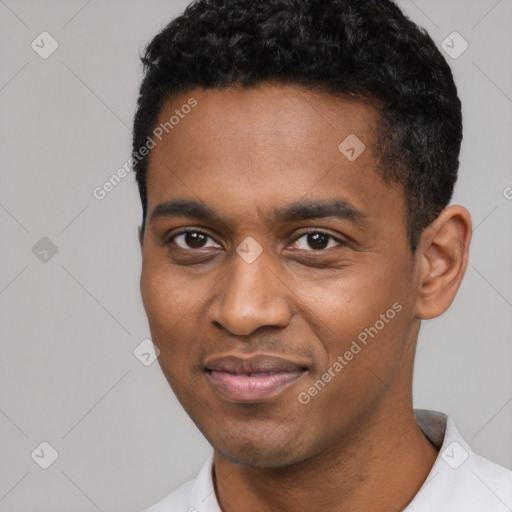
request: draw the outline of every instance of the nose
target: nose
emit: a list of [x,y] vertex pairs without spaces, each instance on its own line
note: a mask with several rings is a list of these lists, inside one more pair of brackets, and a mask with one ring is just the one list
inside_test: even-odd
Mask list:
[[237,254],[233,255],[231,266],[226,277],[219,284],[220,291],[211,303],[207,315],[209,321],[220,325],[234,335],[248,335],[262,326],[283,327],[289,324],[292,314],[287,294],[291,292],[284,283],[277,269],[273,269],[269,258],[264,251],[256,260],[249,263]]

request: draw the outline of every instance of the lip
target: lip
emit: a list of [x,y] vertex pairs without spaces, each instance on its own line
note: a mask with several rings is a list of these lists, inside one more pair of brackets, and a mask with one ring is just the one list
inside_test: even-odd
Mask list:
[[243,403],[260,402],[274,398],[288,388],[305,374],[308,368],[306,364],[270,355],[259,354],[249,357],[232,355],[210,358],[205,363],[205,371],[209,382],[222,396],[230,401]]

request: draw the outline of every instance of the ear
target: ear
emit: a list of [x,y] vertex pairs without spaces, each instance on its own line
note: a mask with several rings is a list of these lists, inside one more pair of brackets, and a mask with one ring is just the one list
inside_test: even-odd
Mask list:
[[422,319],[434,318],[445,312],[451,304],[461,283],[467,267],[472,230],[471,218],[467,209],[458,205],[446,207],[431,225],[424,230],[417,248],[418,282],[416,308],[416,317]]
[[139,226],[138,229],[138,238],[141,249],[142,252],[143,246],[143,237],[144,233],[142,231],[142,226]]

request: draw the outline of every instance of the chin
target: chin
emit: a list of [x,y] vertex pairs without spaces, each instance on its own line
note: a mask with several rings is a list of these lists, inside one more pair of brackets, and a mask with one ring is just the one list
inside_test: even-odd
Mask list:
[[229,436],[221,441],[213,442],[215,440],[209,440],[214,448],[221,456],[232,464],[240,467],[251,468],[277,468],[289,466],[308,458],[307,455],[300,452],[297,436],[293,436],[286,435],[284,439],[280,440],[277,436],[273,438],[270,433],[251,438],[237,439],[233,436]]
[[250,454],[230,451],[226,453],[225,451],[217,450],[222,456],[232,464],[239,467],[259,469],[268,468],[268,469],[275,468],[279,468],[289,466],[296,462],[293,457],[290,457],[290,454],[286,454],[285,458],[274,453],[266,455],[261,453],[261,450],[256,456]]

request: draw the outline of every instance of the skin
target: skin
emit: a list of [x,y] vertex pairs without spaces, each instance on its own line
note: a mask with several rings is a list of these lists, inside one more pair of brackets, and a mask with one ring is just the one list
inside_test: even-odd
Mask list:
[[[437,457],[437,450],[425,437],[414,419],[412,405],[412,372],[420,320],[438,316],[450,306],[466,269],[471,230],[470,214],[462,206],[450,206],[423,232],[417,251],[412,255],[406,232],[407,214],[402,186],[381,180],[373,148],[378,114],[370,105],[293,86],[266,84],[254,89],[195,90],[169,98],[161,111],[158,123],[166,121],[192,96],[199,105],[151,150],[148,173],[148,221],[144,233],[139,231],[143,260],[140,287],[153,341],[160,350],[159,364],[181,404],[214,448],[214,481],[218,500],[224,512],[243,510],[250,512],[299,510],[399,512],[411,501],[423,483]],[[308,366],[302,377],[273,399],[256,403],[238,403],[221,396],[210,384],[202,366],[207,357],[232,353],[277,355]],[[329,199],[345,200],[363,214],[362,221],[334,218],[276,221],[271,212],[292,202]],[[372,326],[397,302],[403,307],[308,404],[299,403],[298,394],[308,390],[350,347],[364,329]],[[152,212],[159,203],[178,198],[197,200],[217,212],[219,220],[201,220],[184,216],[161,216],[150,222]],[[366,150],[352,163],[339,151],[338,144],[353,133],[366,145]],[[256,260],[248,264],[235,250],[250,235],[264,249]],[[182,236],[169,240],[185,228],[195,228],[207,236],[194,243]],[[306,235],[306,230],[328,234],[323,247]]]

